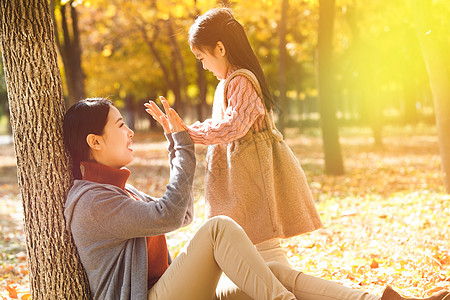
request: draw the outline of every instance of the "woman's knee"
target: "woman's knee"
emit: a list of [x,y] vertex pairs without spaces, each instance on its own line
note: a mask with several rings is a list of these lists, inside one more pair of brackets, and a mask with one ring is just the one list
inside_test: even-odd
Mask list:
[[213,217],[206,221],[205,225],[216,226],[236,227],[240,227],[234,220],[227,216],[221,215]]
[[212,218],[207,221],[204,225],[208,230],[210,232],[215,236],[233,232],[238,232],[238,234],[246,234],[243,230],[240,225],[230,218],[229,217],[220,215]]

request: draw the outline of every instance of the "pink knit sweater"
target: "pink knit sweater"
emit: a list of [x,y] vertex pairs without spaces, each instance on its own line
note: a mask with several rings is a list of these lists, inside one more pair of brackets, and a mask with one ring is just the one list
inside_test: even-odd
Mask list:
[[[252,127],[255,132],[263,131],[266,127],[264,120],[265,109],[261,98],[258,96],[257,92],[250,81],[243,76],[237,76],[230,81],[227,94],[227,101],[228,105],[224,113],[222,118],[218,119],[213,118],[208,119],[203,122],[198,121],[188,127],[188,131],[194,143],[208,145],[214,144],[227,143],[243,137]],[[221,96],[219,100],[215,97],[214,101],[218,101],[222,101]],[[231,71],[227,75],[227,77],[233,72]]]

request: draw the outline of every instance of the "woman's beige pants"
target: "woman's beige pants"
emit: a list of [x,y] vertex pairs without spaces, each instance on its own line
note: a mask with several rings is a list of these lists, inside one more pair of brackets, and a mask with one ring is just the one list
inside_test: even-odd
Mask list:
[[[325,300],[338,299],[379,300],[378,296],[347,288],[335,283],[303,274],[290,268],[287,264],[273,261],[266,264],[240,226],[228,217],[215,217],[206,222],[198,231],[192,239],[178,255],[163,275],[149,292],[148,300],[194,300],[211,299],[243,300],[254,299],[258,300],[269,299],[280,299]],[[218,287],[222,272],[226,274],[228,278],[222,278]]]
[[211,300],[215,298],[216,288],[223,271],[242,291],[254,299],[295,299],[294,295],[287,290],[273,274],[240,226],[228,217],[217,217],[209,220],[200,228],[192,239],[180,253],[158,281],[149,291],[148,300],[155,300]]

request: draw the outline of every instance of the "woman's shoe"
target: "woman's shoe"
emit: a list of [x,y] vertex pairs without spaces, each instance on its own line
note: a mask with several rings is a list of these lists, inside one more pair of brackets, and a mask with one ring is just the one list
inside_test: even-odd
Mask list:
[[380,300],[450,300],[450,293],[447,291],[441,291],[435,294],[428,298],[407,298],[403,297],[400,295],[389,286],[387,286]]

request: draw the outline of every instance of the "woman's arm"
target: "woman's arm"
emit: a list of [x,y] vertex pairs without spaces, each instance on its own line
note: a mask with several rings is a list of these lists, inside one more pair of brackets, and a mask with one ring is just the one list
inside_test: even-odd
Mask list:
[[[193,213],[193,195],[192,186],[196,163],[194,145],[186,131],[171,133],[174,142],[172,151],[174,154],[171,160],[170,180],[166,187],[166,192],[160,199],[154,199],[145,195],[147,201],[137,201],[133,199],[120,189],[112,187],[107,188],[103,185],[86,192],[86,196],[90,199],[90,214],[102,228],[116,237],[125,239],[137,237],[157,235],[167,233],[176,229],[191,221]],[[138,193],[143,197],[143,193]]]
[[264,106],[261,99],[258,95],[250,80],[243,76],[237,76],[230,81],[228,89],[228,106],[225,112],[223,119],[215,122],[209,119],[202,123],[197,122],[190,126],[186,127],[194,143],[207,145],[212,144],[227,143],[238,139],[244,136],[249,130],[257,118],[264,115],[265,111]]

